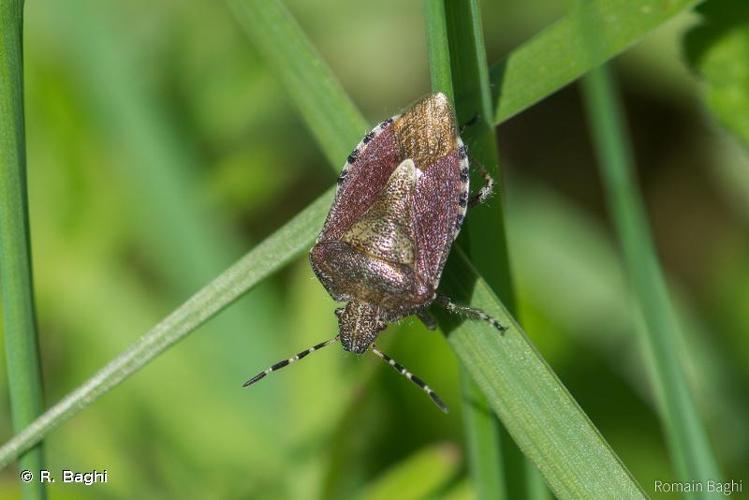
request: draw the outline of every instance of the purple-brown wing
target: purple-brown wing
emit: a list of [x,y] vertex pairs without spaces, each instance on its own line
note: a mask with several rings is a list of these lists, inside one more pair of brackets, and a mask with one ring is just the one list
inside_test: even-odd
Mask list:
[[414,230],[418,252],[416,258],[417,274],[422,282],[436,290],[445,261],[465,215],[468,195],[468,186],[467,173],[468,163],[461,148],[438,160],[427,168],[417,182],[414,200]]
[[392,125],[394,117],[383,122],[367,134],[350,156],[340,175],[336,198],[317,242],[339,239],[364,213],[372,204],[382,190],[390,176],[400,162],[398,155],[398,147]]

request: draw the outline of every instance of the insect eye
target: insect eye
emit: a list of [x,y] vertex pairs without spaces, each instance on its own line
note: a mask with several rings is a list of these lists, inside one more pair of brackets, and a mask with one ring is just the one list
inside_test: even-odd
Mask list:
[[340,307],[342,308],[338,308],[334,311],[337,317],[340,318],[344,311],[344,308]]

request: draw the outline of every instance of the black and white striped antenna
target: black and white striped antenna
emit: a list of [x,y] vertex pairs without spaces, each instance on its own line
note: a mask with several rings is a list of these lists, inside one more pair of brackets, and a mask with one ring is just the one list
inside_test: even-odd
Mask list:
[[427,393],[436,406],[445,413],[448,413],[448,409],[446,405],[438,395],[422,380],[418,377],[414,375],[403,366],[393,359],[379,350],[373,345],[370,350],[388,364],[396,371],[405,377]]
[[290,358],[286,359],[280,361],[246,381],[243,385],[243,387],[247,387],[262,379],[269,374],[297,361],[311,353],[321,349],[335,342],[339,339],[339,335],[323,342],[317,344],[301,352]]
[[[445,413],[448,413],[448,408],[439,396],[423,381],[418,377],[414,375],[403,366],[389,356],[380,351],[372,344],[370,350],[379,357],[396,371],[412,382],[429,395],[431,399],[438,408]],[[339,335],[315,345],[301,352],[290,358],[284,359],[274,364],[251,378],[244,383],[242,387],[247,387],[257,382],[272,373],[298,361],[311,353],[321,349],[339,340]]]

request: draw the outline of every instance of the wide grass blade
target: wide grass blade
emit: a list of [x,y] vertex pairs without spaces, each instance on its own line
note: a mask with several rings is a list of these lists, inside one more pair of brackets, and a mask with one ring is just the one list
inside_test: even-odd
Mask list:
[[443,316],[441,325],[448,330],[448,340],[489,401],[492,408],[526,456],[539,468],[555,495],[560,498],[646,498],[636,482],[548,365],[527,338],[520,326],[501,304],[486,282],[481,279],[460,249],[455,248],[443,278],[443,290],[457,301],[481,308],[510,328],[503,336],[485,322],[465,321],[456,327],[456,317]]
[[[583,75],[588,71],[623,51],[665,22],[699,2],[698,0],[586,0],[581,2],[575,2],[575,6],[567,15],[532,38],[491,68],[491,79],[494,90],[494,123],[498,124],[515,115]],[[591,55],[588,49],[590,35],[595,42],[597,51]]]
[[[13,429],[19,433],[41,413],[43,405],[42,385],[34,306],[29,223],[27,205],[26,164],[24,123],[22,30],[23,16],[23,2],[19,0],[0,0],[0,291],[2,295],[4,336]],[[35,477],[43,466],[42,448],[40,444],[20,457],[19,469],[32,471],[35,480],[22,483],[23,498],[46,498],[45,485]]]
[[596,148],[610,211],[616,226],[626,267],[646,324],[643,330],[647,356],[651,370],[651,377],[661,409],[664,429],[678,476],[683,481],[719,481],[720,473],[687,382],[682,361],[679,357],[681,336],[673,311],[665,280],[649,230],[644,204],[636,187],[633,160],[625,129],[623,113],[608,69],[604,66],[593,71],[583,80],[584,96],[592,135]]

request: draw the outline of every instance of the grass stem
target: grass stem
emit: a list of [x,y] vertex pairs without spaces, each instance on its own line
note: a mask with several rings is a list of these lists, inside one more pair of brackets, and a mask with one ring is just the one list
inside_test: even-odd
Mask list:
[[[0,284],[2,296],[5,344],[13,429],[18,433],[32,422],[42,411],[43,404],[42,385],[34,305],[29,224],[27,202],[26,164],[23,95],[23,47],[22,43],[23,5],[22,0],[0,0]],[[19,457],[19,469],[32,471],[35,480],[22,483],[22,494],[25,499],[46,499],[45,485],[36,479],[43,466],[42,447],[40,443]]]

